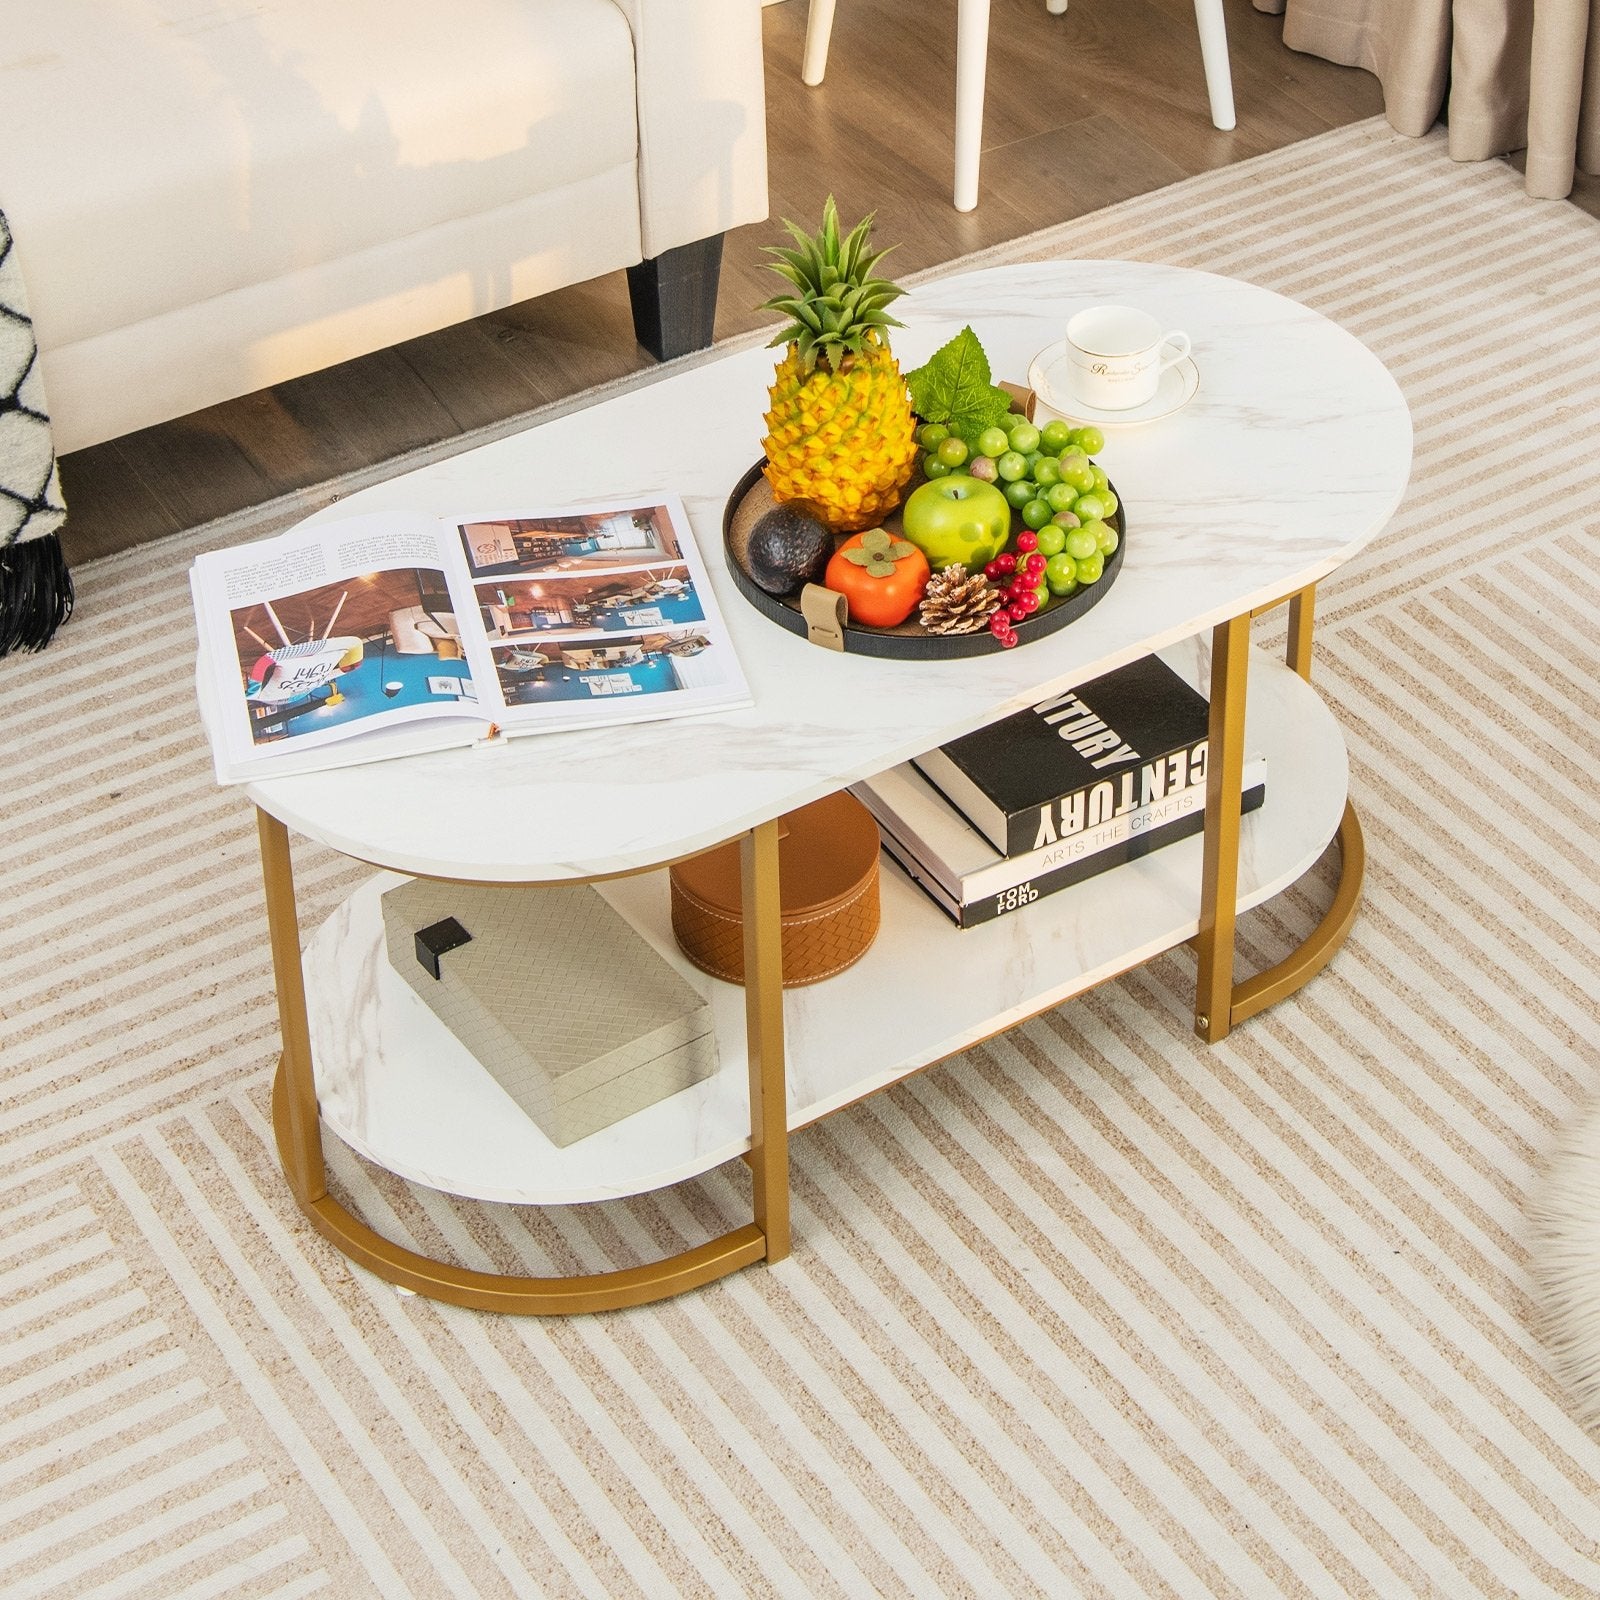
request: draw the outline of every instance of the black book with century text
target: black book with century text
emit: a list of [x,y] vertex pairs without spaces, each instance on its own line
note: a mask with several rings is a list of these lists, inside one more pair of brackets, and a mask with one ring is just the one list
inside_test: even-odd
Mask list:
[[1208,701],[1158,658],[1151,655],[915,758],[915,766],[1006,857],[1035,852],[1204,782],[1208,740]]

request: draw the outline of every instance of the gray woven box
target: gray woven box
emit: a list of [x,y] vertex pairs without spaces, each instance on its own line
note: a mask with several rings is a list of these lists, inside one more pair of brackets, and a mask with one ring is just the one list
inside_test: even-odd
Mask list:
[[[709,1004],[590,887],[515,889],[414,880],[381,895],[389,961],[555,1145],[567,1145],[713,1074],[717,1058]],[[418,957],[416,934],[448,918],[455,918],[472,938],[437,958],[440,977],[433,977]]]

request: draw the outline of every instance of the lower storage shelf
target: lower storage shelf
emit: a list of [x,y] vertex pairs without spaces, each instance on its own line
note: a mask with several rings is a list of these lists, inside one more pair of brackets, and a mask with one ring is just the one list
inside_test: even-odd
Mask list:
[[[597,885],[599,892],[713,1002],[720,1067],[708,1080],[561,1150],[550,1143],[388,964],[378,896],[400,878],[383,873],[358,889],[315,934],[303,957],[317,1088],[325,1126],[363,1156],[412,1181],[469,1198],[510,1203],[569,1204],[644,1192],[702,1173],[749,1148],[744,991],[701,974],[678,951],[671,934],[667,874],[660,871]],[[799,1127],[1183,942],[1198,930],[1202,840],[1195,836],[977,928],[959,931],[886,858],[882,868],[882,929],[867,956],[835,979],[784,993],[790,1128]],[[1251,659],[1246,744],[1267,757],[1266,803],[1242,824],[1238,905],[1246,910],[1288,887],[1313,865],[1336,833],[1349,788],[1345,747],[1332,715],[1308,684],[1259,651]],[[1198,682],[1204,651],[1193,641],[1166,658]]]

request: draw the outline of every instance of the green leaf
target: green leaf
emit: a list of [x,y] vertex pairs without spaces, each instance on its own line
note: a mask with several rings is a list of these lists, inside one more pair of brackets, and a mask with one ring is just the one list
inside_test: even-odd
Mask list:
[[924,421],[944,424],[957,434],[966,435],[979,432],[998,421],[1011,407],[1010,397],[992,383],[989,361],[970,325],[932,356],[926,364],[905,375],[915,411]]
[[858,543],[840,552],[844,559],[863,569],[866,576],[878,579],[888,578],[894,574],[898,562],[913,553],[914,548],[909,542],[893,539],[882,527],[864,532]]

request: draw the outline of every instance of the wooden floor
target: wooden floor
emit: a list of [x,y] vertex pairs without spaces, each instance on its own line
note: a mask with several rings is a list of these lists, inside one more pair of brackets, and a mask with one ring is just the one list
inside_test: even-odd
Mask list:
[[[1227,134],[1211,127],[1190,0],[1074,0],[1065,17],[1050,16],[1042,0],[994,0],[980,203],[966,216],[951,208],[955,7],[951,0],[839,0],[826,84],[807,90],[798,76],[807,0],[787,0],[764,10],[772,221],[734,231],[727,241],[718,322],[721,337],[773,322],[758,306],[778,284],[761,266],[761,246],[780,241],[779,216],[812,222],[832,190],[847,221],[876,207],[878,243],[898,242],[891,269],[905,275],[1376,113],[1382,102],[1373,77],[1290,52],[1281,44],[1279,21],[1238,0],[1226,5],[1239,127]],[[74,563],[147,541],[506,417],[651,365],[633,338],[621,272],[70,456],[61,463],[70,516],[64,542]]]

